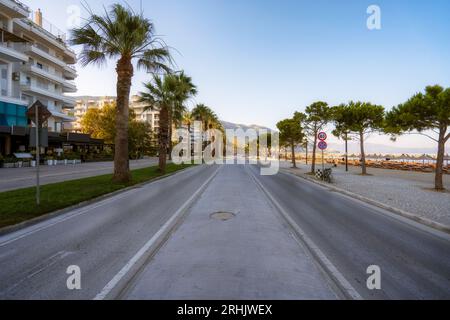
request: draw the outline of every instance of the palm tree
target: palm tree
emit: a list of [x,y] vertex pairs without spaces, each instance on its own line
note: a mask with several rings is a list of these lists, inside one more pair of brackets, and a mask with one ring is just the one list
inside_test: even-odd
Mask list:
[[191,112],[192,116],[195,120],[200,121],[202,122],[203,130],[206,130],[214,128],[220,129],[222,128],[222,124],[221,124],[219,119],[215,112],[210,108],[207,106],[203,104],[198,104]]
[[141,14],[137,14],[119,4],[114,4],[109,11],[102,16],[89,12],[90,16],[84,25],[71,31],[71,45],[83,45],[79,60],[83,66],[91,64],[102,65],[109,59],[117,60],[116,66],[117,78],[117,107],[114,170],[113,181],[124,183],[128,182],[131,178],[129,167],[128,138],[129,98],[132,78],[134,74],[134,67],[132,63],[136,62],[138,69],[142,68],[149,72],[170,71],[167,63],[171,61],[169,50],[154,34],[154,25]]
[[182,124],[186,125],[189,132],[191,132],[191,129],[193,120],[192,113],[190,111],[186,110],[183,115],[182,120]]
[[153,109],[158,109],[160,112],[160,128],[158,137],[159,149],[159,170],[163,173],[165,173],[167,158],[167,153],[169,148],[171,137],[169,136],[170,114],[176,113],[174,111],[182,108],[179,106],[185,104],[183,103],[196,93],[196,90],[191,81],[187,81],[189,78],[182,75],[169,74],[162,78],[156,75],[153,76],[153,81],[145,84],[146,92],[139,92],[140,99],[138,100],[147,104],[144,110]]
[[169,158],[171,161],[171,156],[173,145],[172,137],[172,133],[173,125],[179,126],[183,120],[184,115],[187,111],[187,107],[185,105],[186,100],[193,96],[197,95],[197,88],[193,83],[191,77],[185,75],[185,74],[182,70],[180,73],[173,75],[174,79],[177,83],[176,88],[177,93],[175,94],[173,103],[170,107],[169,112],[169,123],[168,121],[169,129]]

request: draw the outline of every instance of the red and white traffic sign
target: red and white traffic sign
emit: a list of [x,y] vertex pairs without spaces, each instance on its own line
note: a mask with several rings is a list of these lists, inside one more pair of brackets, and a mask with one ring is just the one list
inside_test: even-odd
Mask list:
[[318,148],[321,150],[326,150],[328,146],[326,142],[324,141],[320,141],[318,144]]
[[327,138],[327,134],[324,132],[320,132],[318,135],[318,139],[322,141],[325,141]]

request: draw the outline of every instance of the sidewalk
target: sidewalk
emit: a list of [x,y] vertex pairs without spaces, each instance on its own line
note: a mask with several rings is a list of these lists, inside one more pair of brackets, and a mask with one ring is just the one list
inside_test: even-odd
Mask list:
[[[85,163],[74,165],[40,166],[40,173],[41,185],[66,181],[113,173],[114,163],[112,162],[95,162],[91,163]],[[36,168],[26,167],[28,168],[0,168],[0,192],[30,187],[35,186],[36,172]],[[152,166],[158,163],[156,158],[148,158],[150,159],[134,160],[130,161],[130,169],[138,169]]]
[[[123,295],[125,299],[281,299],[337,299],[319,270],[300,244],[291,235],[291,231],[279,214],[264,197],[244,166],[224,165],[201,197],[190,210],[184,222],[137,277]],[[210,216],[216,212],[230,212],[236,215],[228,220],[216,219]]]
[[[398,209],[408,212],[444,225],[450,226],[450,192],[437,192],[433,190],[434,182],[434,174],[430,173],[422,173],[372,168],[368,168],[369,176],[361,176],[359,167],[349,167],[349,172],[345,172],[345,167],[341,166],[333,169],[334,186]],[[290,163],[282,162],[281,166],[286,170],[297,175],[304,175],[310,171],[310,167],[301,163],[297,164],[298,169],[292,169]],[[450,189],[450,175],[444,175],[444,184]],[[320,162],[317,169],[321,168]]]

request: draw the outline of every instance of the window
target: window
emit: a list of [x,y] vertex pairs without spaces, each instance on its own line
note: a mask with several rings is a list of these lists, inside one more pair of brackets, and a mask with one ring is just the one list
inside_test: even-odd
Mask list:
[[39,69],[43,69],[43,65],[40,63],[36,63],[36,65]]
[[8,95],[7,94],[8,85],[7,72],[7,66],[5,65],[0,65],[0,71],[1,69],[0,76],[0,86],[1,90],[0,94],[4,96]]
[[1,125],[14,126],[27,126],[28,123],[26,113],[28,107],[9,103],[0,102],[0,111]]

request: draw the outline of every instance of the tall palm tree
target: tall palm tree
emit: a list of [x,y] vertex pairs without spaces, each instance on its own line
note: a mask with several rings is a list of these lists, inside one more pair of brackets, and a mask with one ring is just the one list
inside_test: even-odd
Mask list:
[[167,156],[171,138],[169,135],[170,115],[178,106],[176,107],[177,104],[182,104],[197,92],[191,81],[189,87],[180,75],[169,74],[162,78],[156,75],[153,76],[153,81],[145,84],[146,92],[139,92],[140,102],[146,103],[144,110],[152,109],[156,109],[160,111],[160,128],[158,137],[159,149],[159,169],[163,174],[166,168]]
[[[191,116],[195,121],[199,121],[202,123],[203,131],[206,131],[210,129],[218,129],[224,131],[223,127],[218,117],[214,111],[206,105],[202,104],[198,104],[191,112]],[[205,148],[207,141],[204,141],[202,133],[201,138],[202,148]]]
[[183,115],[182,118],[181,122],[182,124],[187,126],[188,131],[191,132],[191,129],[193,120],[192,113],[190,111],[186,110]]
[[89,12],[90,16],[84,25],[71,31],[71,44],[76,45],[84,45],[79,58],[83,66],[91,64],[102,65],[109,59],[117,60],[116,64],[117,80],[117,107],[114,167],[114,181],[124,183],[128,182],[131,178],[129,167],[128,138],[129,98],[132,78],[134,74],[134,65],[135,61],[138,69],[142,68],[151,73],[162,71],[170,72],[167,62],[171,62],[169,50],[155,34],[153,24],[141,14],[137,14],[119,4],[113,4],[109,12],[105,10],[104,16],[99,15]]
[[191,112],[192,116],[195,120],[200,121],[202,122],[203,130],[207,130],[213,128],[215,128],[220,129],[222,126],[218,117],[216,114],[212,109],[207,106],[203,104],[198,104]]
[[197,90],[196,86],[192,83],[192,78],[188,76],[182,71],[181,72],[173,75],[174,80],[176,83],[176,90],[177,92],[174,97],[174,100],[169,110],[169,159],[171,159],[172,147],[173,149],[172,132],[173,126],[179,126],[183,119],[184,114],[188,111],[185,102],[191,97],[197,95]]

